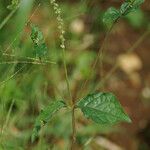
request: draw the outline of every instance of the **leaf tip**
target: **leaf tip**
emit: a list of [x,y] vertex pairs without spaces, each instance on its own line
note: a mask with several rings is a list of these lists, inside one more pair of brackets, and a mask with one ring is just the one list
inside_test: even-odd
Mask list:
[[124,121],[128,123],[132,123],[132,121],[130,117],[126,114],[125,113],[124,120]]
[[128,117],[126,121],[129,123],[132,123],[132,121],[130,117]]

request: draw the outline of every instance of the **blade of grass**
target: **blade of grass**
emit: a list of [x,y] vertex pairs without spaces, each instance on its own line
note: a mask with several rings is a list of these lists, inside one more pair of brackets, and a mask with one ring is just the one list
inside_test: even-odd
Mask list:
[[[32,60],[36,62],[40,62],[39,61],[41,62],[39,59],[31,57],[20,56],[10,55],[6,53],[3,53],[4,56],[12,57],[16,57],[18,59],[23,59]],[[47,59],[47,60],[42,61],[42,63],[56,64],[56,62],[51,61]]]
[[1,137],[2,136],[8,124],[10,117],[11,112],[14,104],[15,100],[13,99],[10,106],[6,117],[6,121],[4,123],[2,127],[1,133]]
[[9,77],[5,80],[1,82],[0,81],[0,86],[4,85],[4,84],[15,77],[18,73],[24,69],[25,65],[22,67]]
[[48,63],[53,64],[57,64],[55,62],[51,62],[39,61],[40,62],[34,61],[29,61],[31,62],[27,61],[3,61],[5,62],[0,62],[0,65],[7,64],[18,64],[16,63],[23,64],[28,64],[41,65],[46,65]]
[[1,22],[0,27],[0,31],[7,23],[17,10],[19,8],[15,8],[17,9],[12,10],[5,19]]

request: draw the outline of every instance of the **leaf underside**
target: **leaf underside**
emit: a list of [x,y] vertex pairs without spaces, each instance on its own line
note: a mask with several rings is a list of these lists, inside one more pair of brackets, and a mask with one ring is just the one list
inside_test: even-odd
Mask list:
[[39,132],[42,127],[43,126],[50,121],[53,116],[57,111],[66,106],[67,105],[63,102],[65,101],[56,101],[50,104],[45,108],[41,111],[35,122],[34,127],[32,134],[31,140],[33,143],[38,136]]
[[86,118],[92,119],[95,122],[101,124],[114,124],[121,121],[129,122],[130,124],[131,120],[128,116],[124,111],[121,105],[117,99],[112,93],[108,93],[100,92],[101,93],[96,93],[87,95],[86,97],[82,99],[78,102],[77,107],[79,107],[82,111]]

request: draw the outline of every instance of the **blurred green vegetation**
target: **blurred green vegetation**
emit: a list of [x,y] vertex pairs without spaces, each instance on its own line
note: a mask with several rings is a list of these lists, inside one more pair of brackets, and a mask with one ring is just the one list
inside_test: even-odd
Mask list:
[[[9,19],[5,25],[0,30],[0,132],[0,150],[23,150],[27,149],[44,150],[50,149],[57,150],[67,150],[70,141],[71,129],[71,117],[70,112],[62,112],[55,117],[48,126],[43,129],[38,140],[33,144],[31,144],[31,133],[35,119],[41,109],[54,99],[69,99],[69,97],[66,89],[64,67],[63,69],[62,52],[60,47],[59,34],[57,27],[57,22],[53,10],[48,1],[21,0],[21,5]],[[90,69],[95,60],[102,40],[107,30],[107,29],[102,22],[102,17],[104,12],[111,4],[117,7],[121,4],[119,0],[109,2],[104,0],[98,1],[83,0],[79,1],[66,1],[59,1],[65,25],[66,34],[65,34],[67,50],[66,58],[69,75],[69,80],[74,99],[77,97],[82,85],[87,78],[91,79],[91,82],[83,89],[82,94],[85,95],[94,88],[101,79],[99,76],[100,72],[100,67],[93,70]],[[108,136],[112,133],[126,132],[126,128],[118,126],[112,127],[100,126],[89,121],[85,120],[81,117],[81,112],[78,112],[76,118],[78,120],[77,127],[78,131],[77,138],[77,149],[97,150],[101,149],[100,147],[92,144],[86,144],[90,139],[100,135]],[[115,32],[122,32],[121,30],[123,25],[138,32],[142,33],[147,27],[149,23],[148,12],[143,9],[132,13],[119,23],[121,27]],[[39,60],[37,60],[34,49],[34,46],[30,37],[31,30],[27,22],[29,21],[37,25],[40,29],[43,32],[48,50],[46,57]],[[12,11],[6,8],[12,1],[0,0],[0,25]],[[104,53],[106,66],[104,73],[108,71],[113,64],[106,60],[111,57],[114,64],[114,58],[118,52],[111,51],[109,55]],[[57,64],[47,63],[43,65],[41,63],[47,61],[54,62]],[[89,74],[92,71],[92,80]],[[36,62],[36,64],[30,64],[30,62]],[[103,89],[107,89],[106,85]],[[25,63],[18,63],[20,62],[27,62]]]

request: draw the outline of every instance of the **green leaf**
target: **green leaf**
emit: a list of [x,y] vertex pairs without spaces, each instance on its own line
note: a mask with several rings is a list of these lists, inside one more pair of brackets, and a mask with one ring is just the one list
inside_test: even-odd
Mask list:
[[112,7],[110,8],[104,13],[103,20],[104,24],[105,24],[109,27],[120,17],[120,13],[119,10],[115,9],[117,8]]
[[144,3],[145,0],[135,0],[133,4],[134,8],[136,8],[140,7],[141,4]]
[[56,101],[50,104],[45,108],[41,111],[35,122],[34,128],[32,134],[31,140],[33,143],[38,136],[39,132],[42,127],[43,126],[50,121],[54,114],[59,110],[64,107],[66,107],[66,105],[64,101]]
[[124,16],[133,11],[133,9],[129,2],[125,2],[121,5],[120,10],[120,12],[122,16]]
[[45,40],[43,34],[37,26],[33,24],[30,24],[31,28],[31,35],[30,36],[33,42],[34,46],[35,53],[37,57],[41,58],[45,56],[46,56],[46,55],[48,51],[48,49],[45,43]]
[[87,95],[86,97],[82,99],[78,102],[77,107],[79,107],[82,111],[84,114],[86,118],[90,118],[91,119],[95,122],[101,124],[113,124],[121,121],[130,122],[131,122],[131,120],[128,116],[124,111],[122,107],[117,99],[112,93],[108,93],[100,92],[101,93],[96,93]]
[[132,12],[139,8],[142,3],[144,3],[144,0],[125,0],[127,1],[123,3],[120,8],[120,12],[122,16],[124,16],[131,12]]
[[40,57],[38,58],[43,58],[41,57],[46,56],[48,50],[46,45],[47,44],[43,43],[38,45],[36,44],[35,43],[34,48],[36,56]]
[[17,8],[20,2],[20,0],[12,0],[10,5],[7,6],[8,9],[13,10]]
[[111,7],[105,12],[103,19],[104,24],[108,27],[111,27],[114,22],[117,21],[118,18],[124,16],[125,16],[129,13],[134,11],[140,7],[140,5],[145,1],[143,0],[126,0],[121,6],[119,10],[115,9],[117,8]]
[[44,38],[43,34],[38,27],[39,26],[37,26],[33,24],[29,25],[31,26],[31,31],[32,29],[31,34],[31,38],[33,42],[34,43],[38,44],[39,43],[43,43],[44,42]]

